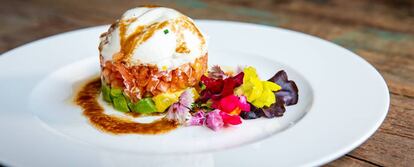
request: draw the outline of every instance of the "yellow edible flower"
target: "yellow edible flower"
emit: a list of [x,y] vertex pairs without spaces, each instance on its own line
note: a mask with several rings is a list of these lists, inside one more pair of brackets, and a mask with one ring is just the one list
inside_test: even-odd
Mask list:
[[[179,98],[183,91],[176,91],[178,92],[170,93],[163,93],[153,97],[152,100],[154,101],[155,105],[156,108],[158,112],[163,112],[170,106],[174,103],[178,102],[179,100]],[[191,88],[192,91],[194,95],[194,99],[196,99],[200,96],[196,90],[195,88]]]
[[236,92],[239,94],[243,94],[247,99],[247,101],[251,103],[255,106],[259,108],[261,108],[265,106],[268,107],[272,104],[276,102],[275,94],[272,92],[280,90],[282,88],[280,86],[272,82],[268,81],[261,81],[257,74],[256,69],[252,67],[248,67],[243,70],[244,74],[243,83],[240,87]]
[[158,112],[164,112],[167,108],[173,104],[173,103],[178,102],[180,94],[183,92],[181,91],[173,93],[163,93],[153,97],[154,98],[152,98],[155,104],[155,106]]

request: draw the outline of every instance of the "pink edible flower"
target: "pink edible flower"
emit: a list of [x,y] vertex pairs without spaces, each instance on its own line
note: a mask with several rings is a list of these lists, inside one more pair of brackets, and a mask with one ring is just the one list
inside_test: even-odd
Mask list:
[[250,105],[248,104],[245,96],[241,96],[239,97],[235,95],[232,94],[223,98],[218,101],[215,101],[212,106],[213,107],[221,110],[222,111],[232,115],[239,115],[241,111],[250,111]]
[[222,118],[223,122],[225,126],[232,125],[237,125],[242,123],[241,119],[239,115],[230,115],[224,112],[220,112],[220,114]]
[[191,119],[191,114],[189,113],[190,109],[184,106],[179,103],[174,103],[174,104],[170,106],[167,112],[166,118],[170,120],[172,120],[176,121],[180,124],[184,124],[189,120]]
[[224,124],[222,117],[220,114],[221,111],[217,109],[206,114],[206,119],[205,123],[207,127],[215,131],[219,130],[219,129],[223,128]]
[[194,102],[194,95],[191,89],[188,89],[182,93],[179,98],[179,103],[187,107],[187,108],[191,108],[191,106]]
[[179,98],[179,102],[177,102],[171,105],[168,110],[167,113],[166,118],[170,120],[174,120],[178,122],[180,124],[186,124],[191,118],[192,117],[189,111],[190,111],[191,106],[194,102],[194,96],[191,90],[189,89],[188,89],[182,93]]
[[236,74],[243,72],[243,71],[245,67],[240,65],[238,66],[237,67],[235,71]]
[[225,112],[218,110],[220,109],[216,109],[206,114],[205,123],[206,126],[211,129],[215,131],[216,131],[224,127],[225,126],[233,125],[237,125],[242,123],[240,116],[236,115],[231,115]]
[[249,112],[250,110],[250,104],[248,104],[247,99],[246,97],[242,95],[243,96],[239,96],[239,106],[242,111],[246,111]]
[[217,102],[218,103],[213,103],[213,107],[221,110],[222,111],[229,113],[233,112],[233,110],[237,109],[239,101],[239,98],[237,96],[233,95],[229,95],[229,96],[224,97]]
[[204,125],[206,121],[206,117],[205,112],[204,110],[201,110],[199,111],[195,114],[194,114],[188,123],[189,126],[200,126]]

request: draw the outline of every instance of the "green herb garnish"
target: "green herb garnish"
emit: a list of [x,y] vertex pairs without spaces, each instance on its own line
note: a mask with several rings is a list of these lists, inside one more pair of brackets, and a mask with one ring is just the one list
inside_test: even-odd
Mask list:
[[166,28],[163,32],[165,33],[163,34],[168,34],[169,32],[168,28],[167,30]]

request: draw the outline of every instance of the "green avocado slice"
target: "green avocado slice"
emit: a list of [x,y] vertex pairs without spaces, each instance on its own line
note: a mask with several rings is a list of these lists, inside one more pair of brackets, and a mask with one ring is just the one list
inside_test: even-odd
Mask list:
[[125,112],[129,112],[128,104],[126,98],[122,95],[115,97],[112,98],[113,102],[113,104],[114,108],[120,111]]
[[116,97],[123,96],[123,92],[122,89],[118,88],[113,88],[111,89],[110,90],[110,94],[112,98]]
[[141,114],[147,114],[152,113],[157,111],[157,110],[153,101],[151,98],[145,98],[140,100],[136,103],[132,103],[131,102],[130,107],[133,112],[143,113]]
[[111,88],[107,85],[104,83],[102,83],[102,91],[103,99],[108,102],[112,102],[110,94],[111,90]]

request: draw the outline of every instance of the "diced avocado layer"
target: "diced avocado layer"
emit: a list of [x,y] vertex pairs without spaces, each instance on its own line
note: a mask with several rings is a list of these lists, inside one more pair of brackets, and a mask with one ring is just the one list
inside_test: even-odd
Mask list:
[[154,113],[152,112],[157,112],[157,109],[155,105],[153,100],[150,98],[146,98],[142,99],[135,103],[131,103],[128,98],[123,94],[123,90],[119,88],[112,88],[106,84],[102,82],[102,93],[104,100],[108,102],[113,104],[113,107],[117,110],[124,112],[129,112],[131,111],[140,113],[145,114]]

